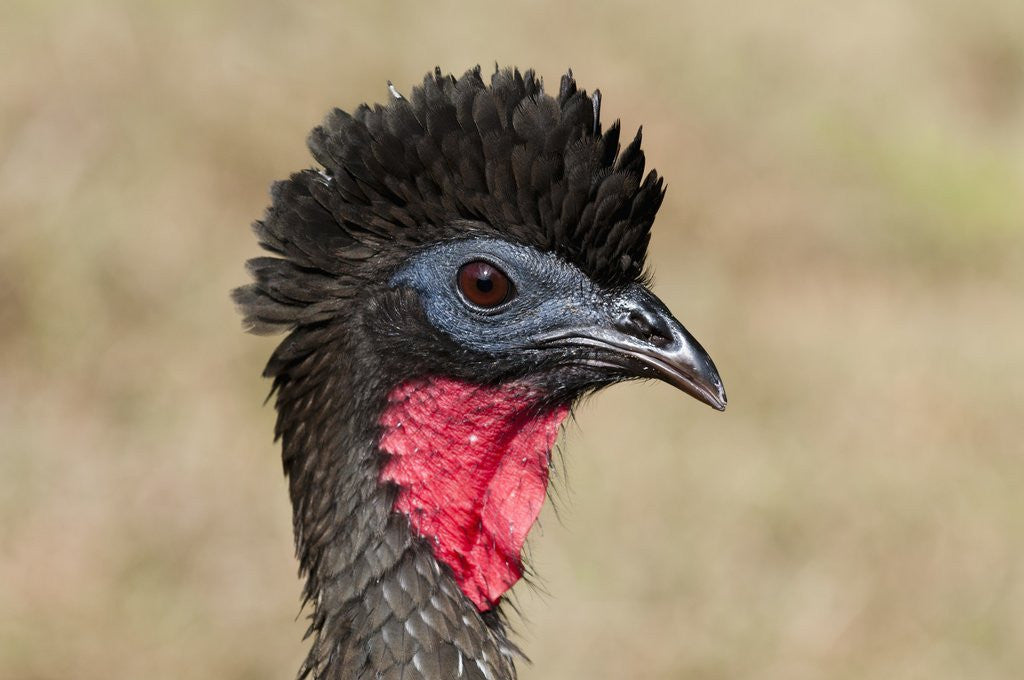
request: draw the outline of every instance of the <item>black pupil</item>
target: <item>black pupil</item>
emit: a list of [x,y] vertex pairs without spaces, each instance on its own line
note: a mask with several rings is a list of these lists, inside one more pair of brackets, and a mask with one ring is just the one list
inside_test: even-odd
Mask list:
[[494,288],[494,283],[492,279],[492,273],[489,268],[481,267],[478,273],[475,283],[477,289],[483,293],[490,293]]

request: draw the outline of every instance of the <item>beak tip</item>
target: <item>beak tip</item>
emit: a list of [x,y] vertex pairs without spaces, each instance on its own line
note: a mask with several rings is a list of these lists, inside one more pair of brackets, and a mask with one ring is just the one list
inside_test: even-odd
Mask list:
[[719,385],[719,388],[716,395],[709,393],[706,399],[702,400],[717,411],[722,412],[726,410],[728,404],[728,400],[725,391]]
[[717,369],[711,361],[710,358],[705,355],[706,364],[700,373],[702,386],[700,399],[719,412],[726,411],[728,400],[723,383]]

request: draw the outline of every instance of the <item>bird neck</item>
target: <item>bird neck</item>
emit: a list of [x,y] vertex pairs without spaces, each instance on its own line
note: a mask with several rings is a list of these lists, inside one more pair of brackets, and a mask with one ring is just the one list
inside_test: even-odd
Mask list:
[[[395,668],[405,669],[407,678],[471,678],[505,680],[515,676],[512,658],[517,650],[506,638],[498,598],[522,575],[521,547],[543,501],[548,473],[548,457],[566,408],[538,408],[538,395],[523,386],[481,387],[446,379],[417,379],[389,387],[378,378],[359,374],[352,366],[381,365],[376,357],[360,356],[360,347],[339,343],[324,347],[277,372],[278,428],[293,506],[296,546],[302,571],[306,574],[305,600],[313,604],[310,631],[314,641],[299,677],[326,678],[390,677]],[[338,357],[348,357],[345,367],[332,367]]]

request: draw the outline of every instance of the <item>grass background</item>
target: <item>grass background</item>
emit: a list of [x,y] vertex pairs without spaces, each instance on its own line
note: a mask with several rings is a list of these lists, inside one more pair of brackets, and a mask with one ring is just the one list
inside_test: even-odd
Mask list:
[[659,384],[619,386],[585,404],[567,435],[559,521],[548,509],[531,545],[544,593],[519,587],[521,642],[534,661],[522,678],[992,679],[1024,676],[1024,88],[1024,5],[1016,0],[914,0],[612,3],[212,2],[4,0],[0,16],[0,678],[291,678],[303,654],[288,509],[260,368],[275,340],[243,336],[226,291],[245,280],[241,262],[257,251],[247,226],[265,208],[268,183],[310,163],[303,138],[329,108],[386,99],[385,79],[405,92],[436,64],[456,74],[477,63],[534,66],[553,88],[567,65],[587,89],[602,88],[607,119],[644,127],[648,158],[670,185],[651,247],[657,291],[716,357],[732,401],[723,416]]

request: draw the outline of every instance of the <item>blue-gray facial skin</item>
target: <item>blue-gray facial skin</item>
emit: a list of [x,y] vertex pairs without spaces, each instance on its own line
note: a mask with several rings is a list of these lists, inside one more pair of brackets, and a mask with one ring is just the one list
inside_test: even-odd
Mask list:
[[[419,293],[427,316],[431,323],[461,345],[489,354],[496,354],[538,344],[557,331],[598,324],[612,312],[609,296],[598,289],[581,271],[552,254],[542,253],[532,248],[495,239],[480,238],[442,243],[419,253],[391,278],[391,286],[409,286]],[[484,261],[503,272],[512,284],[513,291],[508,300],[493,308],[481,308],[468,301],[458,288],[458,272],[463,265],[476,261]]]

